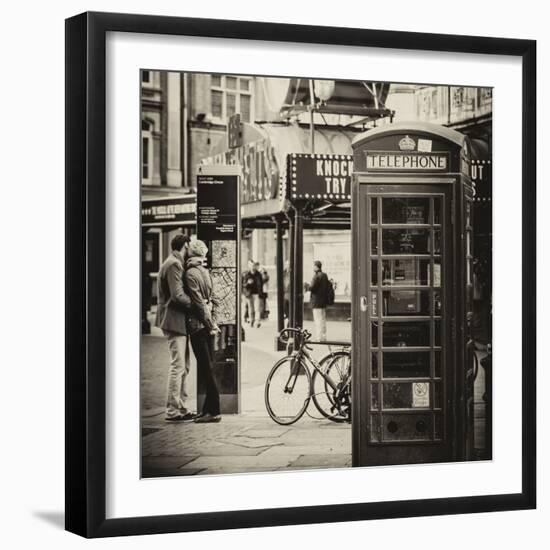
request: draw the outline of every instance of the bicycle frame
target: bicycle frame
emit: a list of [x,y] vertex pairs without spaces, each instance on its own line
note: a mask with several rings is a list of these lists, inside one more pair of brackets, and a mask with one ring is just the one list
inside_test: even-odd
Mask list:
[[[321,364],[313,357],[309,353],[306,344],[302,344],[299,349],[293,353],[293,364],[289,378],[285,387],[285,391],[289,391],[292,392],[296,383],[298,372],[294,372],[294,365],[295,361],[299,361],[305,368],[312,368],[317,371],[320,376],[327,382],[333,391],[337,391],[337,386],[331,378],[324,373]],[[294,382],[291,389],[289,387],[289,383],[294,375]],[[310,396],[313,395],[313,386],[310,389]],[[331,355],[335,353],[331,351]],[[304,359],[304,361],[300,360]]]

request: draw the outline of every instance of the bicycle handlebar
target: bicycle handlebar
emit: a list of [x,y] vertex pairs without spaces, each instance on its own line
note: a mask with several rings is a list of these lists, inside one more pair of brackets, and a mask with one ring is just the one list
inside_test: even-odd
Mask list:
[[284,344],[288,343],[288,342],[292,333],[303,337],[304,342],[308,341],[312,336],[312,335],[308,330],[300,328],[295,328],[289,327],[280,331],[278,337],[280,341]]

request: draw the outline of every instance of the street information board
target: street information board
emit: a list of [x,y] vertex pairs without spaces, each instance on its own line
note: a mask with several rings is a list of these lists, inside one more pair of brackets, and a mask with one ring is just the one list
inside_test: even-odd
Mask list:
[[[200,166],[197,178],[197,238],[204,241],[208,247],[207,266],[211,274],[216,300],[216,318],[221,331],[215,338],[214,374],[219,388],[222,413],[240,413],[240,335],[238,286],[240,269],[239,238],[240,219],[239,190],[239,167],[214,164],[214,166]],[[198,372],[198,410],[200,410],[205,397],[205,384],[200,372]]]

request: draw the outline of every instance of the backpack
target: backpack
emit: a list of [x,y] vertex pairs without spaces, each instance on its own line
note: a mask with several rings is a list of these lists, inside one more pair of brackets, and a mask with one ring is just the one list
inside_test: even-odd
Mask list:
[[326,301],[327,305],[333,305],[335,301],[335,291],[333,283],[330,279],[327,278],[327,282]]

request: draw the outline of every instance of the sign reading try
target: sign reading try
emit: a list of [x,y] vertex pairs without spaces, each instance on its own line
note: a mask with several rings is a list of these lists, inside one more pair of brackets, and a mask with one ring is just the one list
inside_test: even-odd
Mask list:
[[289,199],[318,199],[349,200],[351,196],[351,183],[353,171],[353,157],[349,155],[309,154],[292,154],[287,157],[289,176]]

